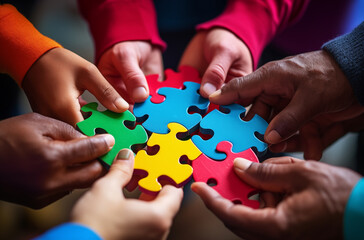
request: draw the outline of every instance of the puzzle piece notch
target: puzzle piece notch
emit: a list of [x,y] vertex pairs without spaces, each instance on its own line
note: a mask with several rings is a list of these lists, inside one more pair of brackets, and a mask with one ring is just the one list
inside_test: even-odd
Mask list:
[[151,97],[151,102],[156,103],[161,103],[165,100],[165,96],[159,94],[158,90],[163,87],[169,87],[179,89],[184,89],[184,82],[188,81],[189,82],[194,82],[199,84],[201,83],[201,79],[198,72],[195,68],[188,66],[184,65],[179,67],[177,72],[175,72],[171,69],[166,69],[164,73],[165,77],[165,81],[159,81],[159,75],[155,74],[146,76],[148,84]]
[[[133,112],[139,121],[145,121],[141,124],[150,132],[164,134],[168,133],[168,123],[175,122],[179,123],[185,127],[190,131],[194,131],[197,127],[202,118],[201,114],[202,114],[207,110],[209,103],[208,99],[201,97],[198,93],[200,86],[200,84],[192,82],[184,82],[185,89],[166,88],[168,87],[159,89],[159,93],[167,98],[161,103],[156,104],[150,101],[151,97],[149,96],[145,102],[141,103],[135,103]],[[188,110],[192,108],[196,113],[190,114]]]
[[201,155],[201,151],[194,145],[191,139],[183,141],[177,138],[178,133],[187,131],[187,129],[178,123],[169,123],[167,127],[171,130],[166,134],[160,134],[152,133],[147,143],[148,147],[152,147],[159,144],[159,151],[154,155],[149,155],[144,149],[138,152],[135,158],[134,172],[137,176],[141,172],[147,172],[147,176],[139,180],[139,186],[143,192],[151,194],[159,192],[162,187],[161,183],[159,182],[167,179],[173,180],[175,186],[181,187],[190,180],[194,169],[188,164],[182,164],[180,159],[184,156],[186,157],[191,161],[192,161]]
[[249,121],[242,120],[246,111],[244,107],[238,104],[230,104],[232,105],[220,106],[220,110],[214,110],[205,116],[200,123],[200,132],[203,134],[212,134],[211,139],[203,140],[199,135],[192,136],[192,140],[195,144],[204,154],[213,159],[218,160],[222,160],[226,158],[226,154],[217,151],[217,146],[219,142],[228,141],[233,144],[233,152],[241,152],[250,148],[255,148],[259,152],[264,152],[267,148],[268,145],[257,137],[256,133],[264,134],[268,124],[264,119],[257,115],[256,115]]
[[259,206],[259,202],[255,200],[250,200],[249,197],[259,192],[259,191],[242,181],[235,173],[233,163],[235,158],[241,157],[251,161],[260,163],[258,159],[252,150],[248,149],[239,153],[232,152],[232,143],[226,141],[218,143],[217,150],[226,153],[227,157],[222,161],[216,161],[202,154],[191,163],[194,170],[193,177],[196,182],[203,182],[208,183],[213,182],[217,185],[212,186],[221,196],[234,202],[239,202],[244,205],[257,209]]
[[91,113],[90,117],[81,122],[77,123],[77,127],[87,136],[94,136],[97,129],[102,129],[113,136],[115,140],[115,143],[113,147],[109,152],[99,158],[105,163],[110,166],[118,153],[121,149],[126,148],[132,149],[136,146],[140,146],[138,147],[144,146],[148,139],[148,136],[145,130],[142,126],[138,125],[133,129],[128,128],[131,124],[136,122],[136,118],[130,111],[126,111],[122,113],[116,113],[108,110],[102,111],[97,111],[98,103],[94,102],[87,104],[80,109],[84,112],[89,112]]

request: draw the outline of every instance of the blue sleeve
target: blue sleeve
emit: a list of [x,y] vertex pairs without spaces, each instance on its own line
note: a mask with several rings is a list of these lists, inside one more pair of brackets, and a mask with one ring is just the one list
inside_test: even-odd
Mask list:
[[60,239],[75,240],[81,240],[85,239],[90,240],[102,240],[102,238],[92,230],[89,228],[83,225],[74,223],[66,223],[49,230],[42,235],[35,238],[32,240],[56,240]]
[[355,186],[351,193],[345,209],[344,218],[344,240],[364,240],[364,177]]
[[323,49],[329,52],[333,57],[338,64],[349,81],[359,102],[364,106],[364,39],[364,21],[359,26],[354,29],[351,33],[341,36],[324,44]]

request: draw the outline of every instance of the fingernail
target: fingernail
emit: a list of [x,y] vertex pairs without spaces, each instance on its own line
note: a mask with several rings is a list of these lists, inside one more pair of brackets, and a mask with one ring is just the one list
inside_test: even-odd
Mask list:
[[121,160],[125,160],[129,159],[130,155],[130,150],[128,149],[123,149],[118,153],[117,158],[117,159]]
[[273,130],[269,132],[265,137],[265,139],[268,143],[273,144],[280,142],[282,138],[279,133],[275,130]]
[[104,134],[102,135],[101,135],[104,139],[109,147],[110,150],[114,145],[115,143],[115,140],[113,136],[109,134]]
[[204,84],[202,88],[204,92],[208,95],[212,94],[213,93],[217,90],[216,86],[215,86],[212,84],[207,82],[207,83]]
[[252,163],[252,162],[246,159],[242,158],[235,158],[234,161],[234,167],[240,170],[244,171],[249,168]]
[[129,104],[122,98],[118,98],[114,101],[116,102],[114,103],[117,108],[120,109],[127,109],[129,108]]
[[133,99],[139,99],[147,97],[147,92],[145,88],[143,87],[138,87],[135,89],[134,90],[132,94]]
[[214,92],[210,95],[209,94],[209,98],[213,98],[219,95],[221,95],[221,89],[218,90]]

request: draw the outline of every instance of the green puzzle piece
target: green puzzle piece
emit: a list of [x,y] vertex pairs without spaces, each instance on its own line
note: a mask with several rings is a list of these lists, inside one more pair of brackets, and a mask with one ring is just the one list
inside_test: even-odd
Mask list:
[[121,149],[126,148],[131,149],[132,145],[141,144],[145,144],[148,139],[147,133],[143,127],[139,125],[131,130],[125,126],[125,120],[135,124],[136,118],[130,111],[126,111],[122,113],[116,113],[108,110],[101,112],[97,110],[98,103],[94,102],[86,105],[81,108],[82,111],[92,113],[90,117],[81,122],[77,123],[78,128],[87,136],[93,136],[96,134],[95,129],[99,128],[104,130],[115,138],[115,144],[111,150],[99,158],[104,162],[109,165],[111,165],[116,156]]

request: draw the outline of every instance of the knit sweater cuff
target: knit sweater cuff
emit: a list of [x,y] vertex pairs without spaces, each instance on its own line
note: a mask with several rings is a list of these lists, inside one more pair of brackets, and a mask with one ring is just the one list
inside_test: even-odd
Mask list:
[[58,43],[43,35],[38,31],[35,28],[24,16],[19,13],[15,7],[9,4],[0,5],[0,72],[7,73],[21,86],[22,81],[27,72],[36,60],[42,56],[46,52],[53,48],[61,47]]
[[364,105],[364,39],[364,21],[350,33],[339,37],[324,44],[323,49],[327,51],[331,54],[342,70],[349,81],[353,89],[355,94],[361,105]]

